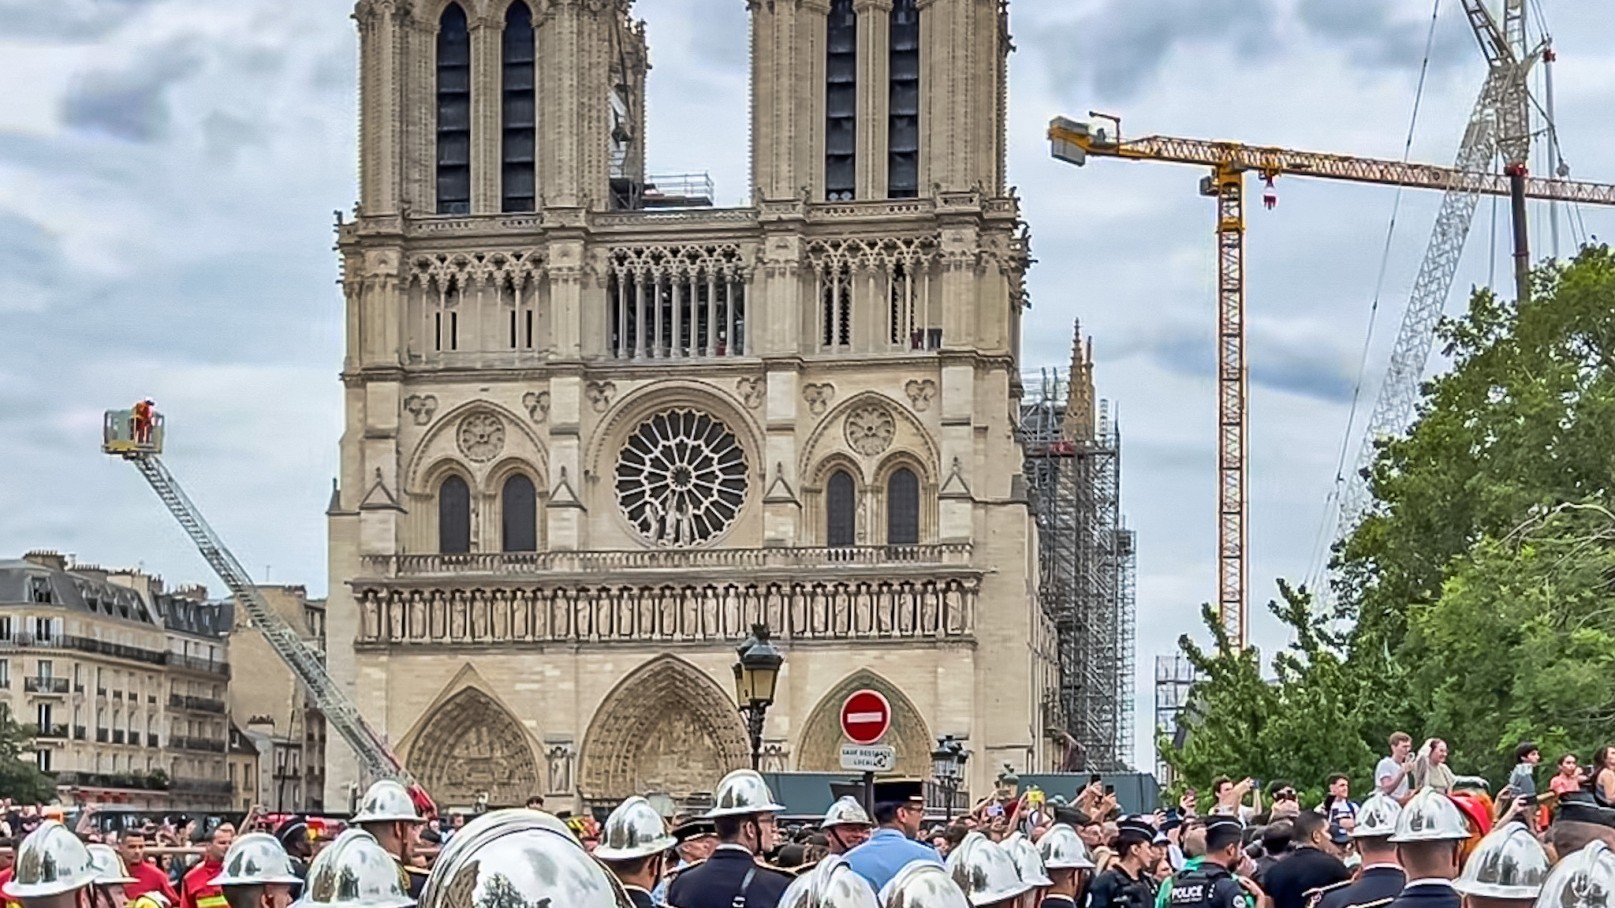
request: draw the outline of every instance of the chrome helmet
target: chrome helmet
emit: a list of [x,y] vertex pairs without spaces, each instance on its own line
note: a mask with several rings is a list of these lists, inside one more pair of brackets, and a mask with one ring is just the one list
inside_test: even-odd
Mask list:
[[1546,851],[1526,827],[1518,823],[1509,823],[1488,834],[1469,856],[1460,875],[1452,885],[1461,894],[1500,899],[1528,900],[1536,898],[1550,869],[1550,862]]
[[1049,828],[1037,844],[1040,855],[1047,870],[1092,870],[1096,866],[1092,860],[1085,845],[1075,830],[1067,824],[1059,823]]
[[1004,839],[1001,845],[1008,853],[1014,862],[1023,881],[1035,887],[1047,887],[1053,885],[1053,881],[1048,877],[1046,867],[1038,848],[1020,832],[1016,831]]
[[251,833],[235,839],[224,857],[222,872],[210,881],[210,885],[217,886],[281,884],[296,885],[303,881],[297,875],[287,852],[278,839],[268,833]]
[[420,908],[505,908],[512,904],[549,904],[562,908],[618,908],[631,904],[617,879],[589,854],[562,821],[547,813],[519,808],[493,811],[476,818],[457,832],[439,855],[420,898]]
[[310,867],[300,898],[293,904],[300,908],[409,908],[416,903],[405,890],[399,867],[394,858],[368,833],[359,829],[348,829],[316,857]]
[[879,902],[873,888],[865,878],[853,870],[842,856],[832,855],[819,862],[816,866],[797,877],[789,886],[778,904],[778,908],[879,908]]
[[395,780],[383,779],[370,786],[360,804],[360,809],[349,822],[354,825],[373,823],[408,822],[424,822],[406,788]]
[[1350,833],[1351,837],[1356,839],[1371,838],[1388,838],[1395,833],[1397,822],[1403,809],[1397,801],[1382,792],[1377,792],[1365,800],[1356,813],[1354,826]]
[[861,804],[851,796],[843,796],[830,806],[820,824],[821,830],[837,826],[853,826],[874,827],[874,823]]
[[731,772],[721,780],[714,797],[714,806],[704,816],[708,818],[776,813],[785,809],[782,805],[776,803],[772,792],[759,772],[747,768]]
[[947,861],[947,869],[958,886],[965,894],[971,904],[977,906],[990,905],[1016,897],[1032,889],[1034,884],[1022,880],[1015,861],[1004,848],[977,832],[971,832],[950,854]]
[[132,883],[137,881],[129,875],[125,863],[115,848],[109,845],[96,843],[87,845],[91,858],[97,869],[97,873],[94,882],[99,885],[110,885]]
[[1403,809],[1398,817],[1394,833],[1389,840],[1393,843],[1404,844],[1427,842],[1460,842],[1470,838],[1471,832],[1463,815],[1451,798],[1437,790],[1426,788],[1418,791]]
[[672,848],[676,841],[668,832],[665,821],[645,797],[635,796],[627,799],[611,812],[605,823],[600,843],[592,855],[597,859],[604,861],[631,861],[664,852]]
[[929,861],[917,860],[903,867],[879,892],[880,908],[971,908],[971,902],[951,876],[943,867]]
[[13,877],[3,887],[3,894],[13,899],[46,897],[71,892],[94,883],[98,873],[93,857],[78,837],[59,821],[45,821],[23,839],[15,854]]
[[1535,904],[1539,908],[1605,908],[1615,897],[1615,854],[1602,841],[1595,841],[1583,848],[1561,859],[1544,880]]

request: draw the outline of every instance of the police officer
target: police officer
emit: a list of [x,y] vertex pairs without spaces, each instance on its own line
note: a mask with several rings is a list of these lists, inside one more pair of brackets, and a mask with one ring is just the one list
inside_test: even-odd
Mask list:
[[317,856],[310,866],[303,895],[296,904],[300,908],[411,908],[417,903],[405,890],[393,857],[370,834],[359,829],[348,829]]
[[1536,838],[1523,823],[1510,822],[1489,833],[1469,856],[1460,875],[1452,886],[1463,896],[1466,908],[1532,908],[1551,867],[1548,855]]
[[675,840],[674,851],[677,862],[666,874],[651,893],[656,904],[665,903],[667,890],[674,878],[681,872],[704,861],[716,846],[716,830],[712,820],[702,817],[692,817],[676,823],[670,833]]
[[1049,828],[1036,844],[1051,882],[1043,902],[1044,908],[1074,908],[1084,900],[1086,893],[1086,875],[1095,867],[1081,838],[1071,826],[1061,823]]
[[1322,890],[1315,908],[1382,908],[1398,895],[1405,885],[1406,877],[1398,861],[1397,848],[1390,840],[1402,809],[1396,801],[1382,792],[1376,792],[1359,807],[1354,826],[1350,833],[1361,861],[1356,879]]
[[874,783],[874,819],[879,825],[867,841],[847,854],[848,863],[878,891],[906,865],[916,860],[942,864],[941,858],[934,849],[915,840],[924,821],[923,782],[918,780],[888,780]]
[[367,832],[393,857],[399,868],[400,878],[411,897],[418,899],[425,881],[427,871],[414,866],[412,859],[415,841],[425,820],[418,813],[412,798],[401,783],[385,778],[376,782],[368,789],[360,805],[360,810],[352,819],[353,825]]
[[603,829],[601,841],[593,853],[622,884],[635,908],[651,908],[655,903],[650,892],[660,878],[666,854],[675,843],[662,818],[644,797],[636,796],[623,801],[608,817]]
[[1389,908],[1461,908],[1461,899],[1451,884],[1459,871],[1459,848],[1470,837],[1470,830],[1457,805],[1446,795],[1432,789],[1420,789],[1407,803],[1399,816],[1391,842],[1397,846],[1399,858],[1408,880],[1401,893],[1388,904]]
[[1615,891],[1615,855],[1603,841],[1595,841],[1562,858],[1544,881],[1536,904],[1542,908],[1600,908],[1607,905],[1610,893]]
[[287,851],[274,836],[266,833],[253,833],[235,839],[225,857],[223,871],[212,880],[213,885],[220,887],[230,908],[287,908],[294,897],[294,892],[301,888],[302,878],[297,872]]
[[[513,906],[549,906],[553,908],[619,908],[629,901],[619,882],[598,861],[594,860],[562,821],[549,814],[522,808],[486,812],[457,830],[438,857],[420,900],[420,908],[509,908]],[[310,890],[317,875],[311,871]],[[322,908],[301,905],[297,908]]]
[[1242,863],[1247,859],[1242,848],[1243,826],[1237,819],[1227,816],[1211,816],[1206,821],[1206,854],[1200,866],[1174,875],[1169,904],[1175,908],[1269,908],[1271,901],[1255,883],[1239,873]]
[[971,905],[981,908],[1012,908],[1019,903],[1021,896],[1033,890],[1033,884],[1022,879],[1019,869],[1009,851],[978,832],[970,832],[950,854],[946,866],[955,883],[963,890]]
[[287,854],[294,873],[298,876],[299,881],[292,889],[292,895],[295,899],[300,893],[302,879],[306,878],[309,862],[313,855],[313,850],[309,824],[305,817],[294,815],[282,821],[274,830],[272,834]]
[[24,838],[16,853],[13,876],[0,889],[8,899],[17,901],[25,908],[80,908],[88,887],[94,883],[98,870],[89,851],[76,835],[58,821],[45,821]]
[[732,772],[721,781],[714,797],[714,807],[705,815],[714,821],[719,844],[707,860],[680,872],[669,885],[667,903],[683,908],[775,908],[792,879],[788,874],[760,863],[759,856],[773,848],[775,836],[775,814],[782,810],[760,773],[748,769]]
[[1114,846],[1117,857],[1115,866],[1096,877],[1090,888],[1088,908],[1153,908],[1157,886],[1150,872],[1153,863],[1155,830],[1151,825],[1137,818],[1126,818],[1119,822]]

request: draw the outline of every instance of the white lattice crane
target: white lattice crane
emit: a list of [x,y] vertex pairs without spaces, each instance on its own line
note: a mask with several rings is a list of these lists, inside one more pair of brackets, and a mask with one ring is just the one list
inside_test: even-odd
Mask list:
[[327,674],[323,660],[269,604],[243,567],[231,553],[161,460],[165,430],[164,419],[147,400],[136,410],[106,411],[103,427],[103,452],[128,460],[141,473],[274,650],[315,701],[326,722],[351,746],[363,773],[371,778],[394,778],[405,785],[423,816],[436,812],[430,796],[414,780],[382,736],[369,726],[356,706]]
[[1526,197],[1599,205],[1615,205],[1615,185],[1535,179],[1520,173],[1508,177],[1476,170],[1159,135],[1123,141],[1119,119],[1093,114],[1093,122],[1054,119],[1048,133],[1055,158],[1081,166],[1092,156],[1204,166],[1212,173],[1201,182],[1201,193],[1218,200],[1217,240],[1219,253],[1218,328],[1218,514],[1219,616],[1230,642],[1242,647],[1248,639],[1247,378],[1244,265],[1245,209],[1244,174],[1255,173],[1269,184],[1282,175],[1438,190],[1451,194],[1507,196],[1516,191]]

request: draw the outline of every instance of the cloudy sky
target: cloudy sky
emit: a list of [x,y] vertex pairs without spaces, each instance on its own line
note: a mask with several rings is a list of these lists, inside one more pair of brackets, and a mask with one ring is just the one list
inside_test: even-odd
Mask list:
[[[0,81],[17,87],[0,104],[0,557],[46,546],[106,565],[140,564],[173,580],[214,579],[131,470],[98,454],[100,410],[151,394],[176,417],[168,460],[248,567],[269,580],[325,589],[323,516],[340,428],[340,307],[331,223],[354,199],[354,40],[346,3],[272,0],[0,0]],[[1035,257],[1026,367],[1066,364],[1073,318],[1096,341],[1101,393],[1117,403],[1125,435],[1124,508],[1139,534],[1138,757],[1147,761],[1153,663],[1183,631],[1199,631],[1198,604],[1214,596],[1213,216],[1194,169],[1097,161],[1082,170],[1049,161],[1042,131],[1053,114],[1121,113],[1128,135],[1160,132],[1389,157],[1402,156],[1432,12],[1429,0],[1016,0],[1011,167],[1033,229]],[[1268,599],[1275,578],[1310,575],[1355,387],[1395,190],[1282,180],[1278,209],[1253,213],[1249,245],[1253,595]],[[747,124],[712,112],[745,109],[746,23],[742,0],[638,0],[652,37],[650,157],[653,171],[710,170],[724,204],[745,194]],[[1600,0],[1536,0],[1556,38],[1558,107],[1564,155],[1581,178],[1615,180],[1615,26]],[[1412,158],[1449,164],[1485,68],[1456,0],[1442,0]],[[1369,355],[1364,408],[1371,401],[1440,199],[1410,192],[1402,200]],[[1482,203],[1457,287],[1508,275],[1507,254],[1491,257],[1492,205]],[[1265,648],[1285,642],[1272,620],[1258,608],[1252,638]],[[1615,235],[1615,214],[1586,210],[1585,232]],[[1534,245],[1548,251],[1546,213],[1538,213]]]

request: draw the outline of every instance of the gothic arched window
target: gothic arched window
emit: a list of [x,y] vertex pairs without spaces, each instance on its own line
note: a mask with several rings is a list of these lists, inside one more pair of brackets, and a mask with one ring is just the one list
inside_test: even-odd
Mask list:
[[891,474],[887,482],[886,499],[887,521],[887,543],[891,545],[914,545],[919,543],[919,483],[916,474],[907,468],[900,468]]
[[887,197],[892,198],[912,198],[918,196],[919,180],[920,111],[920,16],[915,0],[895,0],[890,15],[889,154]]
[[845,470],[837,470],[829,478],[826,491],[826,544],[831,547],[846,547],[856,545],[856,498],[855,485],[851,476]]
[[437,132],[436,211],[440,214],[470,214],[471,100],[471,42],[466,14],[458,3],[451,3],[444,11],[439,21],[436,68]]
[[535,37],[531,10],[525,0],[516,0],[507,10],[502,42],[502,212],[532,212],[536,206],[536,142]]
[[461,554],[470,552],[471,499],[469,486],[465,480],[457,475],[450,475],[443,480],[438,489],[438,514],[439,552],[446,554]]
[[536,524],[537,502],[534,484],[527,476],[519,473],[508,478],[503,485],[501,495],[502,533],[502,552],[537,552],[537,528]]
[[854,199],[856,194],[856,173],[858,34],[858,23],[852,0],[833,0],[828,17],[826,53],[826,136],[825,185],[827,201],[845,201]]

